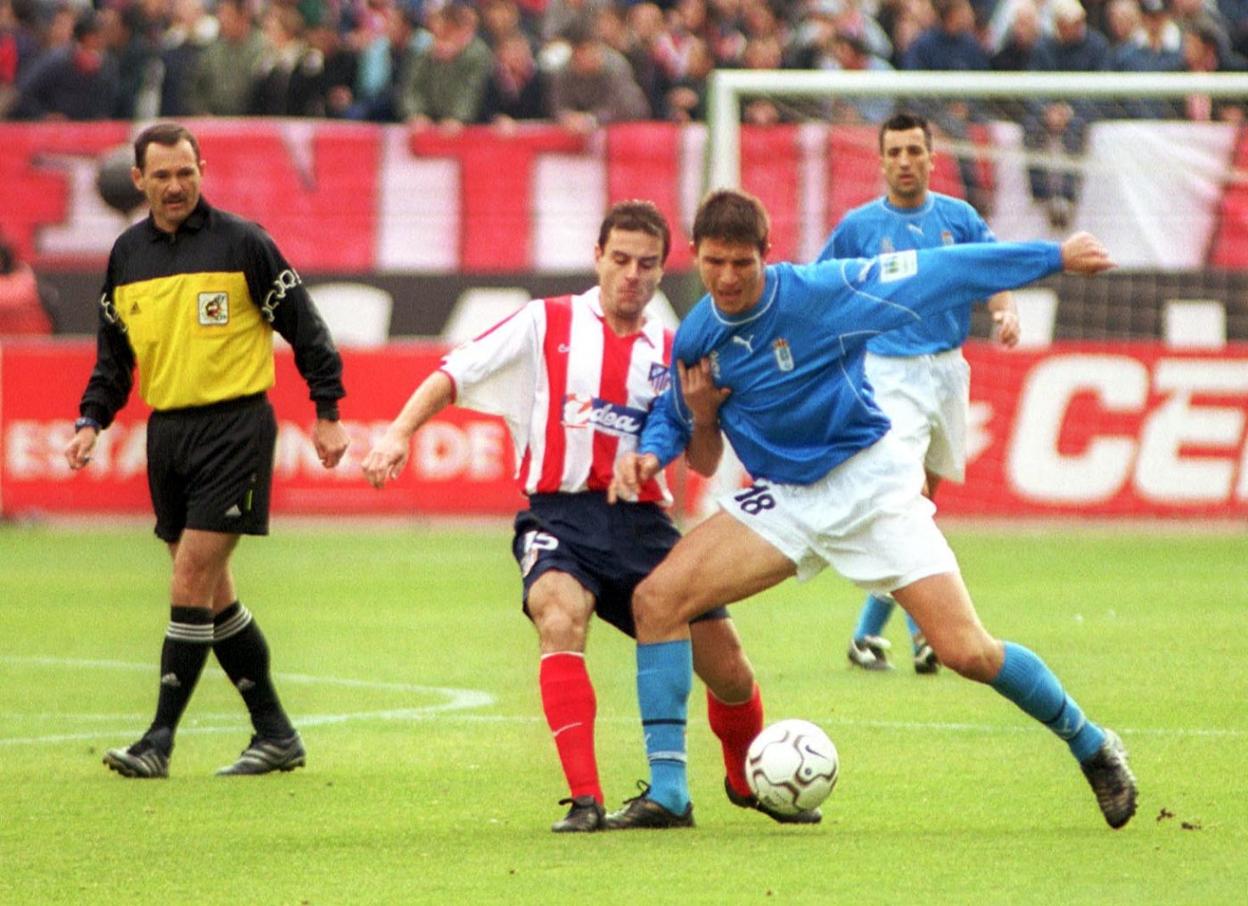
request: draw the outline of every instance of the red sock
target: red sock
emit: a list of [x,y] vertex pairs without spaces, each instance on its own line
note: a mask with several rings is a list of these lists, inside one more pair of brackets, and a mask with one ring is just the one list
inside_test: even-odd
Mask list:
[[708,718],[711,729],[721,742],[725,766],[729,783],[739,795],[752,795],[745,774],[745,761],[749,745],[763,728],[763,706],[759,686],[755,684],[751,697],[745,702],[730,704],[721,702],[707,689]]
[[561,763],[572,797],[592,795],[600,805],[604,800],[599,780],[594,749],[594,725],[596,714],[596,697],[586,669],[583,654],[570,652],[559,652],[543,656],[540,663],[540,686],[544,711],[558,751]]

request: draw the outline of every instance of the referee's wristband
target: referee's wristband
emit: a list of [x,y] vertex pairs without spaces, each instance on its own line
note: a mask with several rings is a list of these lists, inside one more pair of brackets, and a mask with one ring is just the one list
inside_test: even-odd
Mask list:
[[91,428],[98,433],[102,430],[101,423],[95,419],[88,416],[81,416],[74,423],[74,429],[76,433],[84,428]]

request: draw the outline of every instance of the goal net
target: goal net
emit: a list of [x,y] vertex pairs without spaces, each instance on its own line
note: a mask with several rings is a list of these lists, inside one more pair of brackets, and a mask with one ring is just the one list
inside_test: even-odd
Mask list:
[[1004,352],[990,342],[990,321],[977,307],[966,355],[974,370],[967,484],[940,490],[942,513],[1183,516],[1239,516],[1248,511],[1248,354],[1242,344],[1248,341],[1248,131],[1222,112],[1248,106],[1248,74],[829,72],[735,70],[712,77],[707,186],[740,186],[760,197],[772,215],[775,258],[812,261],[845,212],[882,194],[877,125],[896,111],[926,114],[936,130],[933,190],[970,200],[1001,240],[1060,238],[1075,230],[1090,230],[1103,240],[1121,267],[1097,280],[1058,276],[1016,293],[1024,335],[1022,348]]

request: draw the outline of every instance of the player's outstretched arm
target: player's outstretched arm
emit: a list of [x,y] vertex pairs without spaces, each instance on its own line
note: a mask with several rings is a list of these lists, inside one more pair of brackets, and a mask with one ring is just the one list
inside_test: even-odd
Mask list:
[[614,474],[612,482],[608,489],[608,502],[614,504],[619,500],[634,501],[638,498],[641,486],[657,474],[661,466],[658,457],[651,453],[639,454],[630,452],[618,457],[614,465]]
[[1076,232],[1061,243],[1061,249],[1063,269],[1067,272],[1089,276],[1117,267],[1115,263],[1099,239],[1089,232]]
[[387,481],[397,479],[409,458],[411,437],[422,425],[452,402],[454,395],[454,384],[445,372],[436,371],[423,381],[382,436],[374,445],[362,462],[362,471],[367,481],[375,488],[381,489]]

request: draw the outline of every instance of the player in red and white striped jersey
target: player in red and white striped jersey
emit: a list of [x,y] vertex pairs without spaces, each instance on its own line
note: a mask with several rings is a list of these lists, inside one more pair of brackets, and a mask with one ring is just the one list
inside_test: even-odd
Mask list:
[[[556,832],[601,830],[604,803],[594,751],[595,694],[583,658],[592,613],[635,637],[631,606],[632,589],[661,561],[680,536],[662,506],[670,500],[660,476],[641,487],[637,502],[611,507],[606,498],[616,456],[634,451],[651,404],[668,386],[672,334],[644,310],[657,290],[670,244],[670,229],[660,212],[650,202],[632,201],[615,205],[602,223],[594,254],[598,286],[580,295],[533,301],[480,336],[447,354],[440,368],[424,380],[362,463],[366,478],[377,489],[398,476],[409,458],[411,435],[450,403],[504,418],[518,455],[517,478],[530,506],[516,516],[513,548],[523,579],[525,611],[538,631],[541,659],[539,678],[543,705],[569,787],[569,813],[551,827]],[[695,669],[708,687],[708,717],[723,746],[728,797],[739,806],[758,808],[743,774],[746,748],[763,725],[762,703],[754,675],[726,609],[720,607],[691,627]],[[810,824],[820,819],[818,811],[772,818]]]

